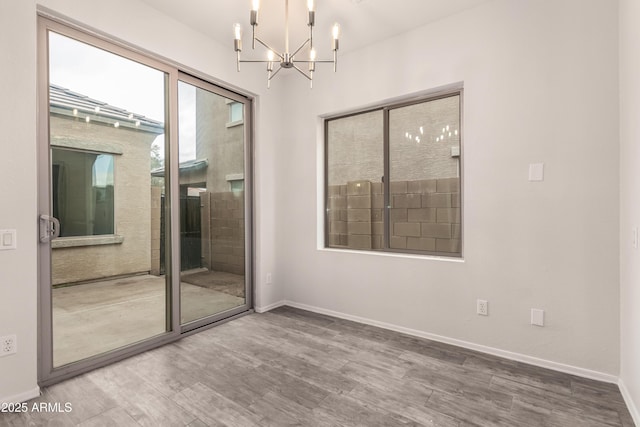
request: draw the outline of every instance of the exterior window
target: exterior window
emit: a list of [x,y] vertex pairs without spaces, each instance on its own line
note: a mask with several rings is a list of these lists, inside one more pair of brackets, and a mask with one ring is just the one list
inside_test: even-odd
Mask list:
[[428,254],[441,256],[460,257],[462,253],[461,199],[461,91],[400,105],[388,105],[377,110],[326,120],[326,247],[335,248]]
[[228,102],[229,110],[229,120],[227,126],[234,126],[239,125],[243,123],[243,111],[244,105],[239,102]]
[[109,235],[114,233],[114,156],[109,154],[101,154],[56,148],[52,148],[52,192],[53,214],[60,222],[60,237]]
[[244,180],[234,180],[229,182],[231,192],[236,193],[242,192],[244,189]]

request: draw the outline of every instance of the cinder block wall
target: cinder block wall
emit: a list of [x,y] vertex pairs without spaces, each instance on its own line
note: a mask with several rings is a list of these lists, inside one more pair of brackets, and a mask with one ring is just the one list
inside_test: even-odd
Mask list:
[[245,245],[244,214],[244,191],[232,192],[203,193],[200,197],[210,197],[209,225],[210,233],[210,258],[209,265],[211,270],[243,275],[245,270]]
[[[446,255],[459,255],[461,251],[461,203],[459,178],[434,179],[390,182],[390,248],[423,251]],[[381,182],[353,181],[342,185],[329,185],[328,190],[328,210],[329,246],[348,249],[367,249],[378,250],[383,249],[384,221],[383,223],[384,206],[383,186]]]

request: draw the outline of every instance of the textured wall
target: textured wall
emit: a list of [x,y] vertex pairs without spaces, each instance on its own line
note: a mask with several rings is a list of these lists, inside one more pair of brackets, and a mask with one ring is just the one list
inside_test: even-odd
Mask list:
[[208,159],[207,178],[207,190],[216,193],[229,191],[230,187],[227,179],[228,175],[244,174],[244,125],[227,126],[229,119],[229,105],[226,98],[197,88],[196,93],[196,154],[198,159]]

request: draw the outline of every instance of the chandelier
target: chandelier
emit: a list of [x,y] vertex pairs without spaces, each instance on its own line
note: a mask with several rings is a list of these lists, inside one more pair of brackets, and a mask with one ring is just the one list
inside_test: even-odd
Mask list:
[[[332,29],[332,42],[333,60],[323,60],[317,59],[317,53],[314,46],[313,31],[315,23],[315,0],[307,0],[309,37],[291,54],[289,42],[289,0],[285,0],[285,51],[281,53],[271,47],[257,36],[259,0],[253,0],[250,15],[250,23],[252,27],[252,49],[255,49],[256,41],[267,49],[267,60],[247,60],[241,59],[242,43],[242,29],[239,23],[234,24],[234,48],[237,55],[237,70],[240,71],[240,63],[267,63],[267,87],[269,88],[272,79],[283,69],[295,69],[309,80],[311,89],[313,85],[313,77],[317,63],[333,63],[334,73],[337,69],[337,53],[339,46],[340,27],[336,22]],[[296,57],[308,45],[308,58],[300,59]],[[274,66],[277,62],[280,66],[274,72]],[[302,68],[308,68],[307,72]]]

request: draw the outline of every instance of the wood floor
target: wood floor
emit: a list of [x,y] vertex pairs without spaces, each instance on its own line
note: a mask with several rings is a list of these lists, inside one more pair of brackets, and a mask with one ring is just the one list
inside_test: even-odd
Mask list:
[[265,314],[253,314],[185,338],[177,342],[45,389],[42,397],[28,403],[30,408],[35,403],[72,404],[72,411],[67,413],[0,414],[0,426],[46,425],[59,426],[269,426],[403,426],[407,425],[450,426],[634,426],[617,386],[572,376],[355,323],[284,307]]

